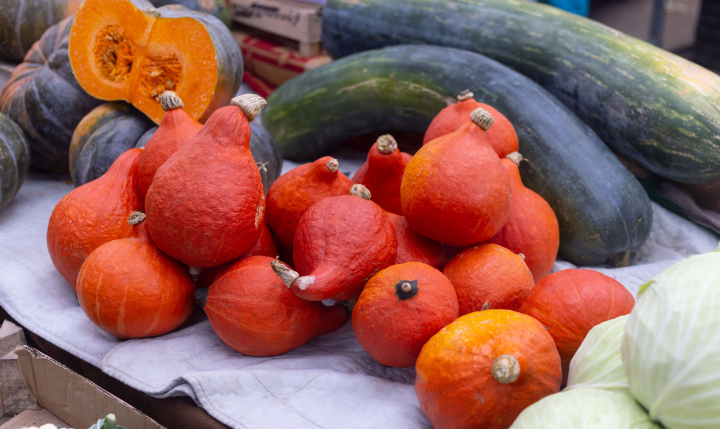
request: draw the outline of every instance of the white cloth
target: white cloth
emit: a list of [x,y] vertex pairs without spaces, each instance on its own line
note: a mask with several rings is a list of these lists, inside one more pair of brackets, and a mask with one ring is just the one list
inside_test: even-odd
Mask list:
[[[23,326],[63,349],[100,368],[110,375],[139,390],[157,397],[188,395],[219,421],[235,428],[414,428],[430,426],[419,406],[414,390],[414,370],[383,367],[364,352],[355,339],[349,324],[334,333],[323,336],[292,352],[274,358],[253,358],[234,352],[217,338],[204,315],[199,310],[181,329],[161,337],[121,342],[94,326],[85,316],[70,285],[55,271],[47,251],[45,237],[50,214],[59,200],[72,189],[72,185],[32,172],[16,199],[0,212],[0,305]],[[598,270],[615,278],[635,294],[638,286],[672,263],[693,254],[713,250],[719,241],[716,235],[654,204],[654,224],[649,238],[640,250],[635,266],[616,269],[604,268]],[[359,162],[341,160],[341,171],[358,168]],[[569,263],[557,262],[555,269],[571,268]],[[284,170],[292,168],[294,164],[286,162]]]

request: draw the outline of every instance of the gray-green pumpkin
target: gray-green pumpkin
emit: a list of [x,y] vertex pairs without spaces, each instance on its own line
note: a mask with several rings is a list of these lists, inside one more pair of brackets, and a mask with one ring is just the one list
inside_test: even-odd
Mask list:
[[21,187],[27,175],[30,163],[30,149],[25,135],[20,127],[5,115],[0,112],[0,210],[6,206],[15,196]]

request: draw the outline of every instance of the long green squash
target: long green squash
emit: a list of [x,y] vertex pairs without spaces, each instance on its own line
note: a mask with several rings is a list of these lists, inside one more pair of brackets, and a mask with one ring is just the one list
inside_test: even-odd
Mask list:
[[522,0],[328,0],[323,13],[323,45],[334,58],[365,50],[406,43],[434,44],[469,50],[488,56],[528,76],[557,97],[595,130],[605,143],[623,155],[661,176],[683,183],[705,183],[720,180],[720,77],[697,65],[642,41],[625,35],[596,22],[544,5]]
[[512,122],[518,134],[521,153],[529,160],[520,165],[524,183],[544,197],[558,216],[561,235],[560,256],[573,263],[587,265],[603,263],[611,256],[636,248],[644,241],[650,229],[652,214],[649,199],[637,180],[625,169],[597,136],[573,114],[546,91],[527,78],[479,54],[448,48],[428,46],[397,46],[353,55],[301,75],[278,88],[269,98],[262,117],[263,125],[274,135],[286,157],[296,160],[315,159],[348,138],[382,130],[403,130],[424,132],[434,116],[443,108],[456,100],[454,96],[468,88],[473,92],[476,100],[494,106]]

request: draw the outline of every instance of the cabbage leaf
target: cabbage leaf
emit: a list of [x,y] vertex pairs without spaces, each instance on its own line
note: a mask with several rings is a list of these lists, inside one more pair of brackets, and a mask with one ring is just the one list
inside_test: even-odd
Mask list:
[[567,389],[591,387],[597,388],[623,390],[629,393],[629,384],[623,368],[621,356],[621,347],[625,325],[630,315],[624,315],[597,325],[591,329],[574,356],[570,364]]

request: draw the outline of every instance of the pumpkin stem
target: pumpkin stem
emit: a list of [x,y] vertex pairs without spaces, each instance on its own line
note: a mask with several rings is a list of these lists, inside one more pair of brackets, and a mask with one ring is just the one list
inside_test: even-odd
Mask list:
[[339,164],[338,160],[333,158],[329,161],[326,164],[327,169],[332,173],[338,172]]
[[185,107],[182,101],[176,93],[171,91],[164,91],[161,96],[161,105],[164,111],[167,111],[177,109],[181,109]]
[[196,268],[192,267],[189,267],[189,273],[193,281],[197,281],[201,272],[201,269]]
[[140,223],[144,221],[146,217],[145,213],[144,213],[140,211],[136,211],[132,213],[128,219],[128,224],[132,226]]
[[511,355],[501,355],[494,360],[491,369],[493,377],[499,382],[505,384],[510,384],[517,380],[520,374],[520,367],[519,363],[515,357]]
[[517,254],[523,259],[524,262],[526,259],[525,255],[522,253]]
[[254,94],[244,94],[231,99],[231,105],[240,108],[250,122],[254,121],[258,115],[260,111],[267,103],[266,99]]
[[379,137],[377,141],[377,147],[380,152],[384,154],[390,154],[394,153],[398,146],[396,141],[391,135],[387,134]]
[[400,301],[406,300],[412,298],[417,295],[418,291],[418,280],[401,280],[395,285],[396,293]]
[[362,198],[366,200],[370,200],[372,196],[371,195],[370,191],[364,186],[360,184],[354,184],[350,189],[350,195],[356,196]]
[[482,129],[487,130],[493,125],[494,119],[489,112],[482,108],[477,108],[471,112],[470,118],[474,123],[482,128]]
[[519,166],[520,162],[524,160],[524,157],[518,152],[512,152],[506,156],[506,158],[512,161],[517,165]]
[[337,301],[335,305],[341,306],[346,308],[349,314],[352,315],[353,310],[355,305],[357,301],[356,299],[351,299],[347,300],[343,300]]
[[297,278],[300,278],[299,273],[291,269],[284,264],[278,260],[272,260],[271,263],[271,267],[275,273],[279,276],[285,285],[290,288]]
[[196,301],[200,306],[200,307],[204,307],[205,306],[208,294],[208,289],[210,288],[198,288],[194,293],[194,297]]
[[458,101],[464,101],[473,98],[474,94],[467,89],[463,91],[457,96]]

